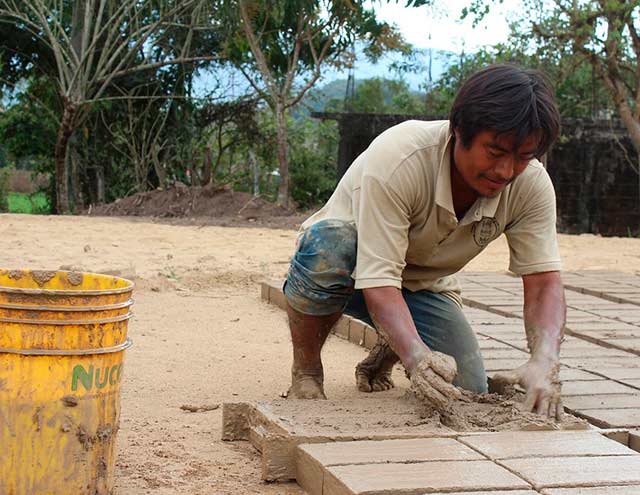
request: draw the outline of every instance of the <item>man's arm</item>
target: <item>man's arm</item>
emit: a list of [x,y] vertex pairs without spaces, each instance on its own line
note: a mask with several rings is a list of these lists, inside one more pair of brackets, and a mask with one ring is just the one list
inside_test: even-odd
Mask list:
[[454,359],[441,353],[431,351],[424,343],[419,336],[412,317],[400,290],[395,287],[387,286],[386,287],[368,288],[363,290],[364,296],[369,313],[376,327],[402,362],[410,376],[412,384],[420,396],[438,408],[442,408],[452,399],[460,399],[462,395],[458,389],[451,384],[457,372],[456,364]]
[[560,419],[562,414],[561,389],[559,378],[559,355],[566,315],[566,306],[560,272],[554,271],[523,276],[524,296],[524,324],[531,357],[527,363],[512,372],[495,374],[494,379],[497,383],[518,383],[526,389],[525,409],[546,416]]

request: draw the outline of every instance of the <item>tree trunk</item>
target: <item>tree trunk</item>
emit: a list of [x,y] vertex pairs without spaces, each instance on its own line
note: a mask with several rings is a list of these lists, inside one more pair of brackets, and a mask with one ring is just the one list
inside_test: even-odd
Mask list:
[[212,166],[212,150],[210,144],[205,147],[203,162],[202,181],[203,185],[207,186],[211,185],[213,181]]
[[160,147],[155,143],[152,148],[152,154],[151,152],[152,162],[159,182],[159,186],[162,190],[166,185],[166,177],[167,175],[166,170],[161,161],[159,155],[161,151]]
[[629,134],[629,136],[637,152],[640,153],[640,123],[634,118],[631,110],[627,104],[618,104],[618,108],[620,113],[621,119],[625,126]]
[[77,139],[71,136],[68,147],[68,156],[70,164],[70,168],[71,188],[69,192],[69,201],[72,210],[76,210],[78,206],[83,207],[84,205],[84,201],[82,189],[82,183],[80,178],[81,174],[81,159],[77,150]]
[[280,181],[277,200],[277,204],[286,208],[289,208],[289,167],[287,153],[287,140],[286,117],[286,111],[282,102],[276,102],[277,134],[277,152],[279,167],[279,171]]
[[253,179],[253,196],[256,197],[260,195],[260,169],[258,161],[253,150],[249,150],[249,160],[251,168],[251,171]]
[[57,134],[54,156],[56,174],[55,178],[56,184],[56,213],[61,214],[69,214],[70,210],[67,161],[68,147],[69,140],[74,130],[74,118],[78,108],[65,96],[62,97],[63,107],[63,114]]
[[95,171],[96,173],[96,193],[97,203],[101,204],[105,203],[105,188],[104,169],[102,165],[103,164],[99,164]]

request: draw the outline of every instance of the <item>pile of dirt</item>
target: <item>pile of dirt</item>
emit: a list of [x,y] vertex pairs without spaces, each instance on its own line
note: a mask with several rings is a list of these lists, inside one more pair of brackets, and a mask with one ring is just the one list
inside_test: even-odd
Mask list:
[[188,186],[179,183],[169,188],[139,193],[117,200],[113,203],[91,207],[86,213],[92,216],[126,216],[149,217],[171,220],[171,223],[194,223],[195,218],[199,224],[212,225],[237,225],[241,226],[258,225],[263,227],[296,228],[310,215],[291,209],[287,209],[264,199],[244,192],[235,192],[227,188],[219,188],[208,186]]

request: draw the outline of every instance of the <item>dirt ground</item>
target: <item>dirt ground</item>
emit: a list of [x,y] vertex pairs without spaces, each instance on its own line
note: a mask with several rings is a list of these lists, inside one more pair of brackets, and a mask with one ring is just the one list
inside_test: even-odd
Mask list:
[[[250,227],[221,227],[194,220],[192,225],[173,225],[137,218],[71,217],[0,215],[0,237],[2,241],[1,268],[72,269],[117,274],[137,281],[135,316],[129,327],[134,346],[127,351],[125,379],[122,390],[122,417],[118,441],[116,494],[295,494],[302,493],[294,484],[267,485],[260,481],[259,457],[249,444],[221,442],[221,408],[196,413],[182,410],[180,406],[217,406],[224,402],[275,398],[288,386],[291,348],[284,313],[260,301],[259,281],[283,277],[294,245],[295,231]],[[566,270],[607,269],[640,273],[640,239],[560,235],[561,250]],[[335,399],[352,397],[358,393],[354,386],[353,367],[364,355],[363,349],[336,338],[330,338],[324,351],[327,395]],[[508,261],[507,245],[502,237],[468,266],[469,270],[505,271]],[[399,372],[394,377],[402,388],[408,384]]]

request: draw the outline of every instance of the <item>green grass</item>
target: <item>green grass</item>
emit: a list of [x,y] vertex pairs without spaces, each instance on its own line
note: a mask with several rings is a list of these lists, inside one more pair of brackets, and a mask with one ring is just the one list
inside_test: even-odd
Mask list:
[[47,197],[44,193],[36,193],[32,194],[11,192],[9,194],[9,213],[16,213],[39,214],[45,214],[50,213],[50,208]]

